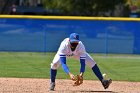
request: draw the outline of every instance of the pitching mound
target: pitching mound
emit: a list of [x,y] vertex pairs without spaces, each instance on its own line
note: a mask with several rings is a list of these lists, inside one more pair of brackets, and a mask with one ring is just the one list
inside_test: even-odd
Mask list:
[[84,80],[84,82],[81,86],[75,87],[72,86],[72,81],[70,80],[63,80],[57,79],[56,82],[56,87],[55,91],[51,92],[49,91],[49,87],[50,81],[49,79],[37,79],[21,78],[0,78],[0,93],[136,93],[140,93],[140,82],[123,82],[113,81],[109,88],[110,89],[104,89],[99,81],[94,81]]

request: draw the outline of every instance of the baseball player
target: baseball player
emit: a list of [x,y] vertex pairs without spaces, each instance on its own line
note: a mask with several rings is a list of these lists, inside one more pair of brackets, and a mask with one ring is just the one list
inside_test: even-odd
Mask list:
[[69,38],[65,38],[61,43],[59,48],[54,58],[52,63],[51,64],[50,75],[51,81],[50,86],[50,90],[53,91],[55,87],[55,81],[57,73],[57,70],[61,64],[62,66],[62,67],[66,74],[68,74],[71,80],[75,80],[75,76],[71,73],[66,63],[66,58],[68,57],[72,57],[78,59],[79,59],[81,67],[80,68],[80,72],[79,76],[82,77],[83,77],[85,70],[85,65],[88,65],[92,70],[101,82],[103,86],[105,89],[108,88],[112,81],[111,79],[105,80],[103,77],[101,72],[96,63],[90,55],[86,52],[85,47],[81,41],[79,39],[79,35],[77,33],[73,33],[71,34],[70,34]]

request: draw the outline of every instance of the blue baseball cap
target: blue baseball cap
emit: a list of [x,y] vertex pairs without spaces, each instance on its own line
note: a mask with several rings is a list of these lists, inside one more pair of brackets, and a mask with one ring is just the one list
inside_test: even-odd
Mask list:
[[69,35],[71,36],[69,38],[71,43],[74,42],[79,42],[79,35],[77,33],[73,33]]

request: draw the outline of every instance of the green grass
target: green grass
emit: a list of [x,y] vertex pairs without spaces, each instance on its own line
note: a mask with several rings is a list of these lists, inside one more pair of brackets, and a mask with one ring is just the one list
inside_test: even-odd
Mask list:
[[[49,78],[50,74],[50,64],[54,57],[55,53],[42,53],[24,52],[0,52],[0,77],[9,77],[28,78]],[[102,73],[105,73],[114,80],[129,81],[139,81],[140,83],[140,72],[139,74],[140,66],[140,55],[132,55],[120,54],[122,55],[116,54],[110,54],[106,55],[102,54],[91,54],[91,55],[94,59],[98,65]],[[79,70],[80,66],[79,61],[71,58],[69,58],[68,60],[67,58],[67,63],[71,72],[75,74],[79,74]],[[91,80],[97,80],[97,78],[89,67],[86,66],[86,70],[84,75],[84,79]],[[61,67],[58,70],[57,78],[64,79],[69,79],[68,75],[65,74]]]

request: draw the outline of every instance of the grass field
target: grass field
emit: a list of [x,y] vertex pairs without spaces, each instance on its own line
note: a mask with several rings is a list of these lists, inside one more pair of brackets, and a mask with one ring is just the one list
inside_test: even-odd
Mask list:
[[[0,52],[0,77],[9,77],[28,78],[49,78],[50,72],[49,73],[50,68],[50,64],[55,54],[56,53],[42,53],[24,52]],[[140,55],[135,55],[117,54],[110,54],[106,55],[102,54],[91,54],[91,55],[97,63],[102,73],[107,73],[109,77],[110,77],[114,80],[129,81],[136,81],[140,82],[140,72],[139,74],[140,66]],[[75,74],[79,74],[79,62],[76,60],[69,58],[67,61],[67,63],[71,72]],[[89,67],[86,67],[85,76],[84,74],[84,79],[91,80],[96,80],[97,78]],[[57,78],[63,79],[67,79],[69,78],[64,72],[61,67],[58,69],[58,73]]]

